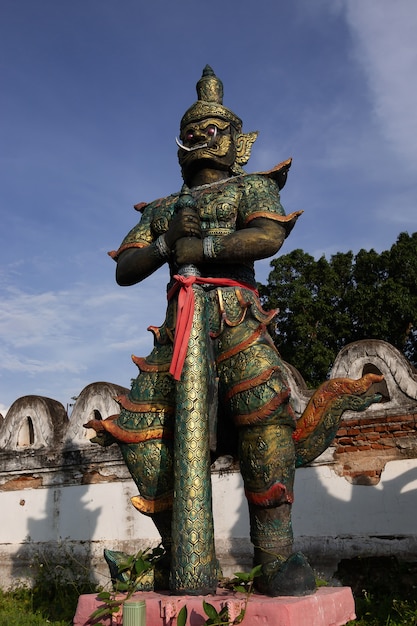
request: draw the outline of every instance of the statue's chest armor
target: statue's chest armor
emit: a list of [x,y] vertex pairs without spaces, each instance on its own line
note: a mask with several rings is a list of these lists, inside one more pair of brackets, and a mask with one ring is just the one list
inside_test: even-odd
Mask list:
[[198,211],[201,221],[201,227],[204,235],[227,234],[236,230],[238,218],[238,210],[242,195],[242,190],[237,184],[228,184],[215,189],[210,188],[206,189],[203,188],[194,190],[193,195],[196,201]]

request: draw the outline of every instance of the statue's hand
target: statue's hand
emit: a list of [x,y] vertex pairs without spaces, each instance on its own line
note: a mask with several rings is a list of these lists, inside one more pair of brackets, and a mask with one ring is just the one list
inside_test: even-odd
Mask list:
[[169,228],[165,235],[165,240],[170,249],[173,249],[176,242],[182,238],[189,238],[193,237],[201,239],[201,226],[200,219],[195,210],[183,209],[172,217]]
[[179,266],[190,264],[198,265],[202,263],[204,259],[203,256],[203,247],[202,240],[194,236],[195,237],[186,237],[178,239],[174,245],[173,252],[174,262]]

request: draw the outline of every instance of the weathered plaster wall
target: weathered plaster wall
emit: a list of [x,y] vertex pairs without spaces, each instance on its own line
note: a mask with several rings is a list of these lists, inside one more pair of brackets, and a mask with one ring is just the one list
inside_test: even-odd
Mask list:
[[[108,383],[93,383],[81,391],[69,419],[63,406],[50,399],[30,395],[16,400],[0,424],[0,586],[6,587],[31,574],[34,556],[40,551],[48,551],[84,561],[98,578],[108,575],[102,557],[103,547],[132,550],[158,543],[158,536],[150,520],[136,512],[129,500],[137,492],[116,445],[103,449],[90,443],[91,432],[82,427],[92,416],[106,418],[118,409],[113,397],[127,390]],[[333,446],[311,466],[297,471],[293,523],[297,546],[308,554],[315,565],[327,573],[334,571],[339,559],[359,555],[394,555],[417,560],[417,530],[414,519],[417,502],[417,465],[416,442],[417,380],[415,371],[396,349],[383,342],[367,341],[349,345],[338,355],[330,376],[356,378],[369,371],[380,372],[385,376],[379,387],[385,402],[370,407],[365,413],[345,413]],[[229,466],[226,458],[213,467],[213,501],[217,550],[226,575],[250,565],[251,550],[248,538],[249,524],[240,475]],[[295,411],[300,415],[310,396],[298,374],[289,369]]]

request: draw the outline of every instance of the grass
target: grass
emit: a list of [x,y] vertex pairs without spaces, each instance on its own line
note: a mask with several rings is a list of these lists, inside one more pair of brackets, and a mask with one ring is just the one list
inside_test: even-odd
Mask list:
[[417,562],[409,563],[400,561],[394,557],[371,557],[360,557],[340,562],[336,577],[345,585],[350,586],[354,595],[357,619],[348,624],[358,626],[417,626]]
[[68,626],[72,624],[73,615],[75,610],[70,617],[67,614],[67,619],[53,620],[49,618],[53,612],[46,608],[36,608],[36,595],[30,590],[26,588],[20,588],[14,591],[6,593],[0,590],[0,626]]
[[82,593],[90,593],[95,591],[90,584],[85,584],[79,588],[61,582],[57,585],[52,583],[45,587],[34,586],[34,588],[20,587],[12,591],[6,592],[0,590],[0,626],[72,626],[79,596]]
[[72,626],[79,595],[96,591],[96,585],[90,582],[90,571],[64,542],[58,553],[40,549],[32,555],[29,567],[28,576],[32,582],[32,586],[19,585],[11,591],[5,592],[0,589],[0,626]]
[[[336,576],[342,584],[351,586],[355,599],[357,619],[349,623],[349,626],[417,626],[417,563],[402,562],[393,557],[375,557],[371,558],[359,558],[341,561]],[[83,593],[90,593],[94,590],[86,580],[69,581],[64,569],[55,565],[47,574],[41,567],[33,589],[21,587],[8,593],[0,591],[0,626],[71,626],[79,595]]]

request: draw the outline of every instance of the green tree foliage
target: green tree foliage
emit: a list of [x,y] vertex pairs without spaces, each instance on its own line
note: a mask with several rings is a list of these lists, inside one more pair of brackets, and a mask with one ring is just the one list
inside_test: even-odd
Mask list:
[[389,342],[405,354],[412,364],[417,365],[417,234],[401,233],[392,248],[379,254],[373,250],[361,250],[355,255],[351,252],[334,254],[329,261],[323,256],[318,260],[299,249],[271,261],[273,269],[269,276],[267,285],[258,285],[263,305],[266,309],[279,308],[279,313],[270,331],[283,359],[298,369],[310,386],[315,387],[325,380],[339,350],[351,342],[363,339],[379,339]]

